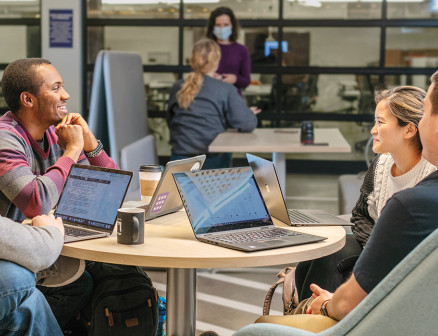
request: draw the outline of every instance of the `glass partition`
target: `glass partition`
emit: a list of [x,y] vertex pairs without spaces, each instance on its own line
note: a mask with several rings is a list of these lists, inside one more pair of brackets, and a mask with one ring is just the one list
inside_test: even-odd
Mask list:
[[0,18],[40,18],[40,0],[28,0],[24,1],[0,1]]
[[39,57],[41,53],[41,45],[40,30],[39,26],[13,25],[15,26],[0,25],[0,45],[3,46],[0,50],[0,63],[10,63],[10,62],[20,58],[31,57]]
[[386,33],[386,47],[385,66],[404,67],[429,67],[438,68],[438,44],[435,42],[438,41],[438,28],[414,27],[399,27],[395,28],[387,28]]
[[278,19],[279,4],[278,0],[254,0],[252,1],[246,0],[184,0],[184,19],[208,19],[210,14],[215,8],[224,6],[232,9],[235,15],[238,20],[249,19]]
[[[270,66],[276,64],[278,49],[277,34],[278,28],[270,27],[263,27],[257,28],[250,27],[246,28],[241,28],[237,43],[245,45],[248,49],[250,56],[252,65],[257,65]],[[184,31],[183,56],[184,54],[183,62],[185,65],[189,64],[189,59],[194,43],[200,39],[205,38],[206,30],[204,27],[185,27]],[[284,52],[287,52],[287,47],[283,43],[282,47]]]
[[179,16],[179,1],[142,1],[117,0],[89,0],[87,3],[87,14],[89,18],[134,18],[157,19],[177,19]]
[[102,28],[98,27],[88,27],[88,44],[96,47],[88,50],[88,62],[94,62],[97,52],[102,49],[109,50],[117,50],[137,52],[141,54],[143,64],[148,65],[178,65],[178,27],[140,27],[106,26]]
[[381,2],[377,1],[358,1],[352,0],[348,1],[342,0],[337,1],[331,0],[283,0],[284,12],[284,18],[287,19],[376,19],[381,18]]
[[351,27],[347,28],[339,27],[326,27],[322,28],[302,27],[299,28],[285,27],[283,36],[284,40],[288,42],[288,49],[283,58],[283,66],[339,66],[343,67],[354,66],[377,66],[379,58],[380,28],[359,28]]
[[388,0],[387,8],[388,18],[393,19],[418,18],[436,18],[438,11],[438,4],[437,0],[422,0],[400,1],[394,1]]
[[374,75],[344,75],[304,74],[302,75],[284,75],[281,77],[282,81],[282,92],[281,94],[284,113],[320,113],[343,114],[356,114],[369,115],[374,113],[375,106],[374,101],[374,96],[378,89],[378,76]]

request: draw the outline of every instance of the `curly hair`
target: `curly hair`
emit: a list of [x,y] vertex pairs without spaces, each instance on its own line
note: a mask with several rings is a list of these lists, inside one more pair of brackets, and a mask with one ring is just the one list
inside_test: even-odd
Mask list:
[[190,104],[201,89],[203,81],[203,75],[213,70],[218,66],[221,54],[220,53],[220,49],[218,45],[215,41],[208,39],[201,39],[194,45],[190,60],[190,64],[193,71],[188,76],[181,88],[177,93],[178,105],[186,110]]
[[237,41],[240,25],[233,12],[230,8],[226,7],[219,7],[211,12],[207,25],[207,32],[206,34],[207,38],[217,41],[217,39],[213,32],[216,21],[216,18],[222,15],[228,15],[230,19],[232,26],[232,33],[229,39],[232,43]]
[[413,139],[413,141],[421,151],[422,147],[418,129],[418,125],[424,113],[422,102],[426,96],[426,93],[423,89],[411,86],[399,86],[392,89],[380,91],[375,98],[376,105],[377,104],[382,101],[387,102],[387,108],[392,115],[397,118],[399,127],[407,126],[410,123],[414,124],[417,129],[417,133]]
[[9,64],[4,71],[2,79],[2,91],[5,98],[6,102],[12,113],[16,113],[20,107],[20,96],[22,92],[28,92],[34,95],[38,94],[40,86],[42,85],[44,80],[36,71],[37,67],[43,64],[51,64],[51,62],[45,59],[39,58],[27,58],[23,59],[19,59]]

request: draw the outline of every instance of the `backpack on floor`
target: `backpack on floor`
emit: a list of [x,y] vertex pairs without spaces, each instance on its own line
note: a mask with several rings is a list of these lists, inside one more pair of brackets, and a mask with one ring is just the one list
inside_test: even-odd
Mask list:
[[147,274],[139,267],[92,262],[87,266],[87,270],[92,275],[94,282],[94,287],[92,301],[91,336],[135,336],[139,335],[144,336],[156,336],[158,325],[158,294]]

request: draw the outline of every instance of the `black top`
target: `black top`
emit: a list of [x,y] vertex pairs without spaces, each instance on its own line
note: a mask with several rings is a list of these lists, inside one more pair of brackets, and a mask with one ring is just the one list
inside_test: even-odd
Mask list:
[[365,247],[354,268],[353,273],[360,286],[368,293],[411,251],[438,227],[437,211],[438,207],[438,172],[433,172],[416,186],[396,193],[388,202],[377,222]]

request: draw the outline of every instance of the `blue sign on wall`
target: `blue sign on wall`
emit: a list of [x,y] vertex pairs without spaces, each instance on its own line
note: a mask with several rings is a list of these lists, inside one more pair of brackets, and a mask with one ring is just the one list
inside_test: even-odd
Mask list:
[[49,35],[50,39],[49,46],[51,48],[73,48],[73,10],[71,9],[62,10],[56,9],[51,9],[49,12]]

